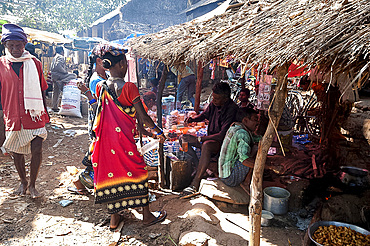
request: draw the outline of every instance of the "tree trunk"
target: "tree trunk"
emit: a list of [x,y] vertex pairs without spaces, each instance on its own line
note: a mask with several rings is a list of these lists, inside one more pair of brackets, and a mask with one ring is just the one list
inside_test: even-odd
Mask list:
[[275,133],[274,124],[276,129],[281,117],[285,103],[285,99],[287,94],[287,79],[286,75],[288,72],[289,65],[285,63],[282,67],[278,68],[278,79],[277,86],[275,92],[275,99],[273,103],[272,109],[270,111],[270,117],[267,129],[264,135],[259,144],[257,154],[253,171],[252,179],[250,187],[251,191],[250,194],[249,217],[251,225],[250,235],[250,239],[249,246],[259,246],[260,244],[261,215],[262,211],[262,202],[263,196],[262,185],[263,173],[266,159],[269,148],[270,147]]
[[[168,71],[166,66],[165,66],[162,72],[161,78],[159,82],[157,96],[157,105],[156,103],[157,111],[157,123],[159,127],[163,129],[162,118],[162,98]],[[168,185],[165,181],[165,171],[164,164],[165,166],[163,143],[159,143],[159,148],[158,152],[159,156],[159,168],[158,172],[160,184],[158,185],[163,188],[168,188],[169,183]]]
[[202,87],[203,71],[203,63],[200,61],[198,61],[197,72],[196,90],[195,96],[195,100],[194,111],[198,113],[199,113],[200,99]]

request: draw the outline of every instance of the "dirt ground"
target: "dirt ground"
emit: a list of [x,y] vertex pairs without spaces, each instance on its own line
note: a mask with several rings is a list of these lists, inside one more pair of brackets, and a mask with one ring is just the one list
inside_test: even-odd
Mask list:
[[[36,186],[43,196],[37,199],[31,199],[29,195],[22,197],[15,197],[10,194],[19,186],[19,178],[10,156],[0,156],[0,245],[109,245],[115,241],[113,233],[109,231],[109,218],[104,205],[95,205],[93,196],[85,196],[72,194],[67,189],[76,177],[76,167],[79,171],[84,168],[81,161],[87,148],[88,139],[87,130],[87,117],[77,118],[51,114],[51,123],[47,125],[48,137],[43,146],[43,158]],[[141,222],[140,208],[124,211],[125,221],[118,245],[248,245],[249,235],[248,206],[235,206],[215,202],[202,196],[191,199],[180,200],[177,195],[165,192],[151,191],[153,201],[150,205],[151,211],[166,210],[168,215],[164,223],[146,227]],[[261,245],[302,245],[303,232],[294,227],[278,226],[262,228],[261,239]],[[60,206],[60,200],[71,200],[71,204],[65,207]],[[27,156],[25,162],[29,164],[30,156]]]

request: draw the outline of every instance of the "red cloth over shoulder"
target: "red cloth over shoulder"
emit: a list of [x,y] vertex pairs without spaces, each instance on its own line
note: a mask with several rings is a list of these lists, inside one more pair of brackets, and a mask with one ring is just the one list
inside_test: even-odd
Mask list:
[[[123,87],[122,90],[121,94],[118,98],[118,100],[121,104],[123,106],[133,106],[133,101],[138,97],[140,97],[139,91],[137,87],[134,83],[130,82],[126,82]],[[100,90],[102,86],[101,83],[98,83],[97,88],[97,95],[100,95]]]

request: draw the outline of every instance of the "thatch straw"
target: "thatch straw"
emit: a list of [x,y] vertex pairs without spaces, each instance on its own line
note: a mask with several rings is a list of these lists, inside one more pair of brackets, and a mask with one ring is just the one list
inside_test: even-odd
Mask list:
[[169,65],[198,60],[207,62],[213,58],[234,55],[235,59],[252,65],[257,64],[268,63],[272,66],[280,66],[287,62],[299,60],[309,65],[318,65],[331,68],[336,72],[364,68],[369,61],[370,49],[370,0],[264,0],[251,5],[248,0],[242,7],[229,10],[225,13],[202,22],[192,21],[165,29],[157,33],[143,36],[134,39],[130,43],[136,53],[141,56],[149,59],[160,60]]

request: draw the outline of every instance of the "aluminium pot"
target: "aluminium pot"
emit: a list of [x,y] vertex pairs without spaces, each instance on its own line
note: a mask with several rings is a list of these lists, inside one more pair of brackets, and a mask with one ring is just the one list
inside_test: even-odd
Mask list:
[[271,225],[271,221],[272,221],[274,217],[273,213],[270,212],[266,210],[262,210],[261,219],[261,226],[262,226],[266,227]]
[[286,214],[288,211],[288,203],[290,195],[289,191],[283,188],[277,187],[268,187],[263,190],[264,195],[263,206],[264,209],[271,212],[275,215],[279,215]]

